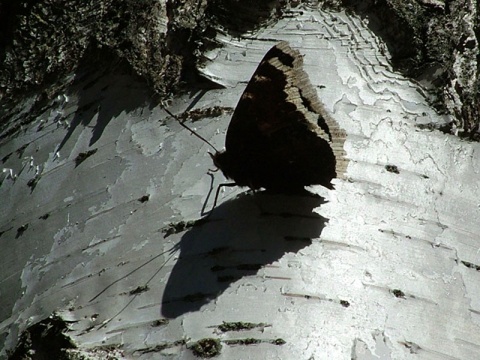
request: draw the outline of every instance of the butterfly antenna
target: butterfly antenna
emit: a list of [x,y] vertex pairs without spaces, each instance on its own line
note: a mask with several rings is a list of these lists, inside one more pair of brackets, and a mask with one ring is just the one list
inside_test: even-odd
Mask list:
[[194,135],[206,143],[211,147],[212,147],[216,154],[219,151],[208,141],[207,140],[192,129],[185,125],[183,121],[182,121],[175,115],[171,113],[168,109],[164,108],[165,111],[171,116],[177,120],[180,124],[182,126],[189,131],[190,131],[190,133]]

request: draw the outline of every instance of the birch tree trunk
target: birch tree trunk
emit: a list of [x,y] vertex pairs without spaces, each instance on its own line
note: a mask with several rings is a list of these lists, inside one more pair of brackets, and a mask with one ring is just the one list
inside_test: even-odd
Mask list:
[[[347,133],[345,148],[349,162],[345,180],[335,180],[335,191],[312,185],[308,190],[317,196],[287,196],[227,187],[209,219],[201,221],[203,209],[210,210],[217,185],[226,182],[220,172],[211,172],[210,147],[193,136],[165,112],[146,83],[123,64],[100,66],[87,57],[67,78],[65,88],[52,100],[46,100],[34,120],[16,128],[4,126],[0,151],[3,169],[1,191],[0,331],[3,357],[20,358],[30,356],[145,359],[211,357],[226,359],[475,359],[480,352],[480,325],[479,184],[480,145],[436,130],[452,122],[452,115],[440,115],[431,105],[435,97],[432,75],[417,83],[392,68],[389,47],[360,15],[303,6],[238,37],[218,32],[215,37],[216,46],[204,46],[198,73],[221,87],[174,96],[168,110],[196,121],[187,123],[217,148],[223,147],[230,116],[255,68],[267,50],[283,39],[304,55],[304,68],[329,113]],[[38,93],[25,96],[8,115],[12,125],[27,118]],[[166,94],[171,87],[162,87],[150,76],[149,81]],[[466,105],[451,100],[462,111]],[[474,86],[463,78],[462,87]],[[176,40],[170,27],[170,41]]]

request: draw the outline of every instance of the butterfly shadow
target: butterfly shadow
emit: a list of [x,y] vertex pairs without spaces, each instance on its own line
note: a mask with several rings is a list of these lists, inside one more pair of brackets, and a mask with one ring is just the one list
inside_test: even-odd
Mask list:
[[254,195],[245,193],[230,201],[225,202],[216,208],[206,222],[199,226],[194,226],[182,236],[179,246],[180,255],[170,274],[163,295],[161,313],[164,317],[175,318],[185,313],[197,311],[203,306],[217,298],[233,283],[245,277],[263,276],[259,273],[267,265],[279,260],[285,253],[298,251],[311,244],[312,239],[319,237],[328,219],[314,213],[313,209],[325,202],[323,198],[306,193],[302,195],[280,195],[261,192]]

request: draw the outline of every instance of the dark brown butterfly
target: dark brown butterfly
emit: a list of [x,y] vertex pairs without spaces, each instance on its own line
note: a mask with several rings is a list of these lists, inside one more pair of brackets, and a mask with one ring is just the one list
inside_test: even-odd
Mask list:
[[332,118],[328,115],[319,101],[315,90],[310,83],[307,75],[303,70],[303,58],[298,51],[292,49],[287,42],[281,42],[268,51],[250,80],[234,112],[226,136],[226,151],[211,154],[214,163],[226,177],[233,180],[237,186],[247,186],[254,190],[261,188],[278,192],[293,192],[303,189],[306,185],[320,184],[332,190],[331,179],[341,177],[345,171],[347,162],[343,148],[345,133]]

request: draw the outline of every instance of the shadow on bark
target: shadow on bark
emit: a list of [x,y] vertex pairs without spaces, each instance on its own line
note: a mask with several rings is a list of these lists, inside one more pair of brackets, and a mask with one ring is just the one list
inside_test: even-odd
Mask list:
[[226,202],[216,208],[210,218],[200,226],[195,226],[182,237],[180,244],[180,256],[170,275],[163,295],[161,314],[168,318],[175,318],[185,313],[197,311],[204,305],[217,298],[233,283],[245,277],[262,276],[260,269],[280,259],[286,252],[296,252],[311,244],[312,239],[319,237],[328,220],[313,212],[313,209],[325,202],[323,198],[310,195],[299,196],[275,195],[262,192],[253,196],[246,194],[232,201]]
[[137,84],[139,79],[133,72],[129,65],[123,61],[115,59],[109,52],[101,52],[86,55],[80,67],[76,72],[76,77],[71,87],[77,89],[75,94],[78,98],[78,108],[74,113],[70,124],[66,124],[68,130],[56,151],[61,151],[72,136],[78,127],[91,129],[91,134],[88,146],[93,146],[101,137],[110,121],[124,113],[130,113],[143,106],[149,101],[150,91],[142,85],[136,87],[131,84]]

